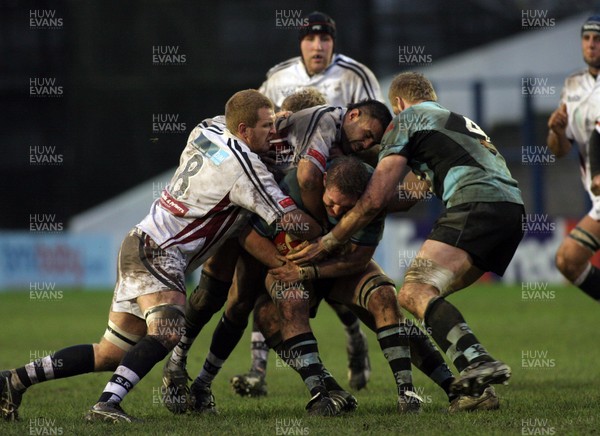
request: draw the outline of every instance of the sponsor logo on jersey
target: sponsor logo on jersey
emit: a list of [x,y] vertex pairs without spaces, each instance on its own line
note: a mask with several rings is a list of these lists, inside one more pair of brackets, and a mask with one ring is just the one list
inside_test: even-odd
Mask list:
[[178,201],[174,198],[165,190],[162,191],[159,205],[168,211],[175,216],[181,217],[185,216],[189,209],[182,203]]
[[307,154],[312,157],[318,161],[322,168],[326,168],[326,160],[325,156],[318,151],[314,149],[310,149]]
[[279,201],[279,205],[283,208],[285,209],[291,207],[293,207],[295,204],[291,197],[287,197]]
[[210,159],[214,164],[218,166],[226,159],[231,155],[226,151],[227,150],[221,149],[220,150],[211,156]]

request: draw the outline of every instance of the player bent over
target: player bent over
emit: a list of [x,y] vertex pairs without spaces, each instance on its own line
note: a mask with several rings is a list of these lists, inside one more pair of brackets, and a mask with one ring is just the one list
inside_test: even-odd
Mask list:
[[[316,265],[321,277],[352,276],[339,278],[334,287],[339,291],[338,299],[346,303],[350,302],[353,309],[367,317],[366,322],[375,331],[373,317],[361,305],[365,303],[365,299],[347,301],[348,297],[342,290],[347,290],[357,285],[346,282],[358,277],[359,283],[355,290],[367,298],[366,306],[373,312],[381,327],[389,324],[398,327],[399,308],[395,298],[395,289],[392,281],[387,278],[375,263],[370,264],[372,254],[382,234],[383,218],[370,225],[368,230],[359,233],[353,241],[350,252],[331,261]],[[494,409],[498,407],[498,399],[493,393],[477,398],[453,395],[448,391],[454,377],[437,350],[426,335],[417,326],[410,326],[410,356],[414,364],[430,378],[446,391],[451,402],[450,411]],[[356,202],[361,191],[365,189],[369,176],[368,167],[352,158],[338,158],[332,162],[327,173],[323,200],[328,208],[329,219],[334,223],[341,213]],[[209,388],[223,363],[235,346],[239,337],[233,342],[225,329],[219,326],[214,334],[209,354],[199,375],[191,386],[192,393]],[[277,231],[261,222],[254,222],[260,234],[253,230],[243,233],[244,246],[267,265],[280,265],[278,253],[273,243],[259,235],[264,234],[272,238]],[[263,304],[254,309],[263,324],[266,319],[274,319],[272,328],[268,329],[271,347],[275,348],[284,360],[291,358],[290,366],[296,367],[303,361],[302,350],[283,347],[277,311],[273,314],[275,306]],[[323,366],[320,376],[334,405],[345,411],[353,410],[357,404],[355,399],[341,388],[327,370]],[[272,296],[280,311],[288,302],[308,295],[302,286],[284,286],[270,277],[269,287]],[[225,314],[240,313],[236,306],[249,313],[248,304],[241,301],[252,293],[247,290],[249,282],[241,283],[240,293],[230,293]],[[289,263],[283,267],[270,270],[280,278],[293,281],[300,279],[298,267]],[[292,171],[284,180],[282,187],[300,203],[297,180]],[[215,412],[214,397],[207,401],[200,401],[196,397],[193,410],[199,412]],[[311,401],[307,407],[310,413],[330,413],[330,409],[318,409],[324,404]],[[397,338],[395,334],[386,340],[386,348],[395,345]],[[329,288],[329,281],[320,280],[318,289]],[[393,357],[390,361],[393,370],[399,363]],[[402,400],[401,411],[407,406]],[[281,241],[276,237],[275,244],[280,245]],[[367,268],[367,275],[359,274]],[[315,294],[311,289],[311,298]]]
[[447,209],[438,219],[408,271],[398,296],[400,304],[431,329],[431,335],[460,372],[460,378],[454,382],[452,388],[457,394],[482,395],[493,384],[506,382],[511,374],[509,366],[491,356],[476,337],[456,307],[446,300],[447,295],[471,285],[487,270],[503,275],[523,235],[522,224],[524,208],[517,182],[512,178],[503,158],[480,127],[466,117],[453,113],[436,103],[437,98],[431,83],[419,73],[402,73],[393,80],[388,94],[396,116],[383,138],[379,162],[366,191],[353,209],[346,213],[334,229],[316,243],[289,257],[298,262],[314,261],[343,243],[381,212],[409,166],[414,172],[427,178],[437,196],[442,199]]
[[[346,348],[348,359],[348,379],[350,387],[355,390],[363,389],[367,384],[371,373],[367,339],[361,328],[358,317],[345,306],[331,301],[327,301],[343,324],[347,339]],[[230,381],[235,392],[242,396],[259,397],[267,394],[266,378],[268,355],[269,348],[254,319],[253,320],[251,339],[251,368],[247,373],[236,375]],[[316,87],[306,87],[284,98],[281,104],[281,110],[293,113],[312,107],[326,104],[327,102],[323,94]],[[324,32],[331,28],[326,26],[318,30],[316,25],[310,31],[322,37]],[[273,165],[277,167],[278,160],[277,151],[272,151]],[[340,81],[342,87],[351,87],[355,85],[352,81]],[[352,92],[348,94],[359,98]],[[362,159],[363,153],[357,155]],[[311,20],[312,13],[309,17],[309,24]],[[336,104],[342,104],[340,99]],[[331,70],[326,70],[328,75]],[[379,90],[376,97],[379,98]],[[264,83],[269,83],[270,79]],[[337,101],[333,100],[332,104]]]
[[[299,111],[286,118],[279,118],[276,122],[277,132],[273,141],[279,146],[279,166],[283,173],[297,166],[297,177],[301,190],[301,197],[305,205],[310,201],[315,209],[307,206],[306,210],[316,217],[326,215],[321,199],[322,193],[322,177],[328,157],[334,154],[351,154],[372,147],[379,142],[392,117],[386,106],[381,102],[374,100],[366,100],[343,108],[339,107],[319,106]],[[186,361],[188,352],[199,332],[213,314],[224,304],[226,293],[232,283],[225,273],[219,278],[213,275],[215,262],[211,262],[209,271],[203,275],[199,285],[186,304],[186,331],[165,365],[163,375],[163,383],[167,391],[185,391],[187,387]],[[219,268],[229,274],[233,274],[232,257]],[[362,352],[355,354],[363,360],[363,376],[366,359],[366,348],[362,348]],[[174,408],[174,413],[183,412]],[[259,380],[264,383],[264,378]]]
[[295,220],[300,219],[318,234],[321,228],[310,217],[298,210],[292,200],[279,189],[273,177],[255,153],[267,151],[273,130],[273,103],[254,89],[235,93],[227,103],[225,113],[227,129],[199,126],[193,130],[183,151],[177,171],[159,198],[152,204],[150,212],[123,240],[118,259],[118,277],[106,331],[99,344],[78,345],[66,348],[22,367],[0,372],[0,413],[5,420],[16,420],[23,393],[33,384],[95,371],[115,371],[98,400],[85,417],[88,421],[134,421],[119,405],[130,390],[176,345],[183,332],[185,294],[184,273],[199,266],[214,250],[245,223],[251,210],[270,222],[289,220],[292,212]]
[[[358,402],[351,395],[343,390],[327,370],[319,358],[317,342],[310,329],[309,318],[308,292],[300,284],[284,287],[271,276],[267,276],[267,286],[276,305],[276,315],[279,320],[277,329],[280,333],[281,343],[277,348],[281,356],[295,356],[286,360],[301,376],[313,398],[307,405],[308,413],[328,416],[355,409]],[[192,384],[191,389],[192,393],[205,389],[210,389],[210,385],[224,362],[239,340],[239,335],[235,335],[235,343],[220,324],[215,331],[208,356],[199,375]],[[401,348],[402,357],[396,356],[396,378],[402,381],[402,399],[406,398],[407,408],[409,403],[408,399],[417,398],[413,391],[411,378],[410,353],[407,339],[402,335],[398,325],[399,308],[395,316],[388,314],[387,323],[393,335],[389,343]],[[333,161],[333,174],[339,174],[326,188],[327,193],[335,191],[336,182],[345,172],[346,183],[352,183],[352,195],[357,192],[353,189],[358,185],[365,189],[369,174],[366,166],[356,159],[342,158]],[[243,232],[244,248],[256,256],[265,264],[271,267],[281,265],[277,250],[271,241],[259,236],[255,231]],[[359,255],[351,256],[351,262],[337,262],[336,274],[347,274],[352,270],[362,270],[368,262],[374,250],[374,246],[367,247],[363,250],[356,246]],[[295,170],[291,170],[282,183],[283,192],[289,191],[291,197],[301,202],[300,189]],[[214,402],[202,402],[197,400],[192,408],[196,411],[214,411]],[[239,294],[233,296],[231,292],[225,315],[228,316],[235,306],[240,305]],[[247,297],[253,293],[241,289],[250,287],[247,281],[238,290]],[[375,235],[369,235],[369,240],[381,238],[381,225]],[[255,298],[251,298],[251,305],[247,306],[245,320],[252,308]],[[410,402],[410,406],[418,408],[418,402]],[[266,228],[269,224],[262,222],[258,226]],[[277,225],[276,228],[285,229],[285,226]],[[392,292],[392,300],[395,304],[395,296]],[[360,171],[350,171],[352,167]],[[226,324],[231,324],[233,320],[228,320]]]
[[[323,297],[345,305],[355,312],[368,327],[376,333],[381,349],[389,364],[398,388],[398,407],[401,412],[416,410],[418,403],[409,399],[397,371],[402,371],[403,356],[399,355],[401,330],[409,337],[410,361],[448,394],[450,412],[495,409],[499,406],[498,399],[493,391],[477,398],[469,396],[452,394],[449,389],[454,377],[441,356],[426,334],[416,325],[408,323],[403,327],[403,319],[396,297],[395,285],[371,258],[383,233],[384,215],[379,215],[366,227],[352,236],[349,247],[343,255],[339,253],[326,260],[301,267],[291,262],[270,271],[269,276],[291,284],[309,276],[314,277],[311,282],[303,282],[307,287],[312,285],[311,292],[311,303],[318,303]],[[339,158],[332,161],[324,178],[325,192],[323,198],[330,222],[333,226],[356,202],[366,187],[372,169],[356,160],[349,158]],[[277,350],[281,339],[275,323],[269,322],[275,317],[264,307],[256,311],[261,320],[261,327],[269,340],[269,345]],[[257,241],[259,234],[272,239],[274,235],[273,227],[260,222],[247,238],[246,247],[261,247],[261,252],[267,252]],[[298,191],[282,185],[283,189],[294,198]]]

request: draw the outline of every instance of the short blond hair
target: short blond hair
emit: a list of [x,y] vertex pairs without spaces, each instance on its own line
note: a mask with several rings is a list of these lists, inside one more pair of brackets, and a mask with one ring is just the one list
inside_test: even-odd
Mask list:
[[295,112],[312,107],[326,104],[327,102],[323,94],[319,90],[314,87],[306,87],[286,97],[281,104],[281,110]]
[[437,96],[431,83],[423,74],[415,72],[403,72],[394,77],[390,85],[388,96],[390,101],[393,101],[397,96],[409,102],[430,101],[437,101]]
[[254,89],[247,89],[236,93],[228,100],[225,106],[225,112],[226,126],[234,135],[237,131],[239,124],[243,123],[249,127],[255,127],[259,119],[258,111],[262,108],[274,109],[274,105],[270,99]]

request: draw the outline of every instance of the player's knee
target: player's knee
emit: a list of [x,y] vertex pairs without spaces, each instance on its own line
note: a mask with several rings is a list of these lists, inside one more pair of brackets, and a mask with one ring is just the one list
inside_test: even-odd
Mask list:
[[559,271],[568,279],[573,282],[577,280],[579,276],[585,269],[592,255],[600,249],[600,242],[595,234],[577,225],[569,234],[568,237],[558,249],[555,259],[555,263]]
[[390,278],[383,274],[374,274],[363,281],[361,286],[358,291],[357,300],[355,304],[369,311],[370,309],[371,299],[376,304],[383,303],[384,300],[396,304],[395,287],[395,283]]
[[397,306],[397,300],[396,293],[394,287],[387,285],[382,285],[375,288],[369,300],[368,305],[368,310],[372,312],[376,308],[392,308]]
[[94,358],[96,371],[107,371],[116,369],[116,368],[126,352],[139,342],[142,336],[129,333],[110,320],[109,319],[107,328],[99,344],[94,344]]
[[397,300],[400,307],[408,311],[414,315],[418,312],[418,306],[417,302],[419,298],[418,294],[418,290],[413,286],[405,284],[401,288],[398,293]]
[[413,290],[409,287],[408,286],[404,286],[402,287],[401,287],[397,295],[397,300],[401,307],[408,309],[412,301],[412,294]]
[[376,327],[392,324],[402,320],[402,316],[396,295],[395,289],[393,286],[383,285],[375,288],[368,302],[368,310],[373,317]]
[[256,304],[254,308],[254,320],[257,327],[263,334],[266,338],[272,335],[280,329],[279,318],[275,304],[268,298],[261,298]]
[[162,304],[148,309],[144,314],[146,321],[148,331],[148,335],[153,337],[166,348],[170,350],[176,345],[185,332],[185,320],[182,306],[171,304]]
[[186,316],[192,322],[198,317],[200,313],[205,312],[211,315],[215,313],[221,309],[227,300],[228,293],[231,283],[218,280],[203,272],[202,276],[198,285],[190,296],[186,305]]
[[309,301],[307,300],[287,299],[284,298],[280,299],[276,299],[275,303],[282,322],[287,323],[299,323],[305,320],[307,321],[309,316]]
[[455,279],[454,273],[449,269],[429,258],[416,257],[406,272],[404,279],[404,285],[413,285],[433,286],[442,295],[452,291],[452,284]]
[[236,300],[228,304],[226,311],[228,318],[232,320],[236,320],[237,323],[241,325],[247,325],[248,318],[254,307],[254,301],[236,299]]

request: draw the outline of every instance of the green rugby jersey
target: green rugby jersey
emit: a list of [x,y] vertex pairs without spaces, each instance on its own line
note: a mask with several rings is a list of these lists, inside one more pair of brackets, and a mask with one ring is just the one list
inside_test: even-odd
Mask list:
[[[351,242],[357,245],[368,246],[377,246],[382,237],[384,228],[385,216],[382,212],[363,229],[355,233],[351,238]],[[305,210],[301,197],[301,193],[297,178],[297,168],[292,168],[280,183],[280,187],[282,191],[291,197],[299,209]],[[281,225],[275,223],[269,225],[257,215],[253,215],[251,222],[255,230],[261,235],[272,240],[282,230]],[[337,224],[338,220],[329,216],[328,218],[331,229]],[[372,175],[374,171],[372,167],[365,163],[364,164]]]
[[468,118],[450,111],[436,102],[428,101],[411,106],[394,117],[382,140],[382,149],[379,155],[379,161],[388,155],[397,154],[407,158],[408,164],[417,175],[426,177],[430,182],[436,195],[449,207],[471,202],[508,202],[524,204],[516,181],[512,177],[504,159],[481,128]]

